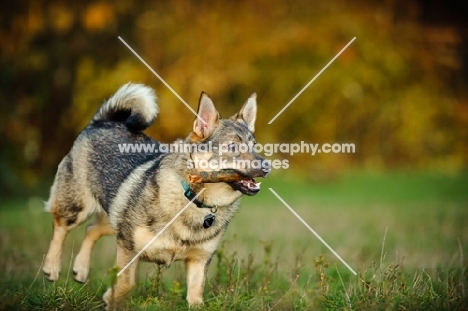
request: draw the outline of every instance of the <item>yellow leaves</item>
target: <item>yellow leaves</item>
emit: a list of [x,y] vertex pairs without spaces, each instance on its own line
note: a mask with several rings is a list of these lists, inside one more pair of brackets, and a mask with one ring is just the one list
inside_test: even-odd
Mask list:
[[137,17],[136,24],[139,27],[146,30],[152,30],[156,29],[161,22],[160,20],[157,12],[153,10],[149,10],[149,11],[144,12]]
[[115,14],[114,9],[112,5],[107,3],[102,2],[100,3],[94,3],[89,5],[86,10],[82,18],[82,22],[85,28],[90,31],[96,31],[101,30],[107,27],[113,23],[115,18]]
[[29,33],[34,34],[43,29],[44,25],[44,19],[43,12],[41,9],[41,3],[38,1],[31,1],[29,6],[28,13],[28,29]]
[[[206,3],[195,4],[186,1],[170,2],[155,2],[138,11],[134,6],[134,43],[142,57],[194,108],[201,89],[216,98],[220,110],[228,113],[253,91],[259,91],[259,124],[265,123],[278,111],[353,37],[358,38],[296,101],[276,122],[275,126],[258,132],[259,139],[282,140],[306,139],[315,142],[347,141],[355,143],[362,154],[352,157],[359,163],[417,163],[430,158],[441,150],[461,143],[451,141],[447,136],[457,128],[452,124],[438,124],[435,120],[441,116],[448,119],[455,116],[455,112],[444,112],[443,98],[451,96],[449,87],[437,72],[441,65],[455,70],[462,60],[452,50],[460,41],[452,29],[434,31],[426,28],[410,15],[395,20],[394,11],[385,6],[352,5],[338,1],[311,4],[304,1],[287,3],[276,1],[259,3],[250,1]],[[92,104],[94,109],[87,108],[87,114],[94,112],[96,103],[130,76],[148,80],[156,88],[161,99],[161,118],[150,131],[155,137],[164,139],[166,135],[183,135],[192,116],[149,72],[140,63],[121,60],[117,70],[103,70],[98,63],[80,65],[76,90],[80,105]],[[86,12],[88,30],[101,29],[113,23],[114,15],[122,10],[101,3],[89,6]],[[344,156],[320,157],[320,163],[336,167],[347,161]],[[305,159],[294,163],[307,165],[311,160]],[[427,48],[428,41],[434,49]]]
[[[69,5],[65,2],[52,2],[48,7],[48,14],[47,18],[49,23],[51,24],[53,30],[58,33],[65,33],[69,31],[72,27],[75,19],[74,13]],[[39,20],[40,17],[33,13],[30,17],[32,17],[32,21],[34,22],[36,18]]]
[[430,27],[426,31],[427,40],[431,43],[433,50],[431,54],[432,57],[436,56],[436,61],[442,65],[453,70],[460,69],[463,64],[461,60],[457,56],[459,47],[459,43],[461,40],[459,32],[455,27]]
[[104,2],[92,3],[84,7],[83,13],[80,15],[79,5],[72,5],[67,2],[54,1],[47,4],[44,9],[44,4],[39,1],[31,1],[26,15],[20,15],[15,18],[15,28],[27,28],[29,34],[31,35],[43,30],[46,24],[56,33],[61,34],[69,32],[77,21],[81,22],[82,26],[89,31],[99,31],[113,25],[116,19],[116,13],[113,5]]
[[147,83],[151,85],[147,78],[149,73],[145,66],[140,66],[135,60],[131,59],[124,60],[120,62],[113,68],[102,68],[92,57],[83,57],[77,66],[75,87],[74,90],[73,102],[68,113],[67,124],[62,125],[66,127],[71,128],[78,133],[81,129],[85,127],[89,120],[96,111],[99,105],[103,100],[111,95],[123,84],[129,82]]
[[[354,142],[360,153],[346,157],[342,155],[296,158],[292,167],[306,167],[315,163],[326,169],[349,165],[346,161],[377,166],[395,163],[426,164],[443,157],[454,166],[468,159],[467,139],[468,109],[460,95],[466,84],[460,71],[463,61],[460,51],[460,34],[457,28],[423,25],[412,14],[396,16],[394,4],[371,5],[365,1],[357,5],[340,0],[318,2],[281,0],[197,2],[183,0],[173,1],[152,1],[142,4],[129,0],[112,2],[104,0],[78,2],[30,0],[27,7],[8,10],[5,20],[6,28],[0,30],[0,49],[6,60],[15,60],[15,68],[4,72],[2,81],[16,80],[8,85],[24,85],[24,92],[34,100],[30,103],[23,101],[20,87],[3,87],[2,98],[13,96],[12,102],[26,110],[39,106],[26,116],[9,121],[6,132],[9,142],[21,138],[21,130],[38,126],[30,115],[44,112],[42,107],[49,98],[58,102],[46,103],[60,110],[57,137],[79,132],[87,123],[100,104],[122,84],[131,81],[146,83],[155,88],[160,98],[161,116],[149,131],[155,138],[165,141],[185,135],[194,117],[116,37],[120,35],[195,109],[202,89],[210,94],[224,116],[231,115],[254,90],[259,94],[258,139],[265,142],[306,140],[315,143]],[[354,35],[358,38],[271,126],[266,124]],[[52,96],[58,89],[67,93],[63,101]],[[34,158],[35,145],[28,145],[28,158]],[[72,103],[68,101],[68,91],[73,89]]]

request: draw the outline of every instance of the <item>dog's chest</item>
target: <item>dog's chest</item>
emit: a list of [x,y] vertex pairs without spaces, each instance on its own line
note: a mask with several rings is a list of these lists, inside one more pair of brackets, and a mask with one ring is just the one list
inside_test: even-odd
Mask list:
[[138,251],[145,248],[144,252],[140,255],[142,260],[153,262],[169,266],[175,261],[182,260],[189,260],[193,258],[210,257],[217,247],[219,239],[211,239],[202,243],[196,243],[195,245],[179,240],[175,239],[169,234],[162,234],[151,243],[147,244],[154,238],[155,234],[145,227],[139,227],[134,232],[134,240],[135,250]]

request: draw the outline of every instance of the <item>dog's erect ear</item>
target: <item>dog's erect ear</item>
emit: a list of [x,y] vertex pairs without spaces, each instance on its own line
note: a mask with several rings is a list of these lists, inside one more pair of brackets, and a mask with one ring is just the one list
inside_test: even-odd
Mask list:
[[255,123],[256,119],[257,109],[256,97],[257,97],[256,93],[253,93],[247,100],[244,104],[239,112],[233,116],[232,115],[232,119],[246,124],[249,130],[253,133],[255,130]]
[[200,97],[198,109],[198,117],[194,120],[193,131],[200,139],[205,139],[211,136],[218,121],[220,117],[218,112],[215,107],[212,101],[206,93],[202,92]]

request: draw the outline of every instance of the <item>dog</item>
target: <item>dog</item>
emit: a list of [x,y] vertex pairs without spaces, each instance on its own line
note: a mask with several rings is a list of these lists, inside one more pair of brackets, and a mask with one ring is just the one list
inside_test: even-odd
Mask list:
[[[181,260],[185,261],[187,276],[187,301],[189,306],[202,304],[205,278],[209,264],[229,223],[239,206],[241,195],[256,195],[261,187],[253,178],[267,176],[270,171],[269,166],[240,167],[235,164],[237,160],[266,163],[264,159],[253,151],[241,152],[235,148],[241,144],[255,145],[254,129],[257,111],[256,94],[250,96],[237,114],[227,119],[222,119],[209,96],[203,91],[199,100],[197,117],[189,134],[184,140],[177,140],[176,145],[188,144],[195,147],[208,144],[214,146],[225,144],[222,151],[217,152],[200,148],[185,148],[179,152],[160,152],[157,147],[162,145],[142,132],[153,123],[158,113],[157,98],[152,88],[141,84],[128,83],[124,85],[101,106],[88,125],[80,134],[68,154],[60,162],[46,207],[53,217],[53,235],[43,266],[43,272],[50,281],[56,281],[59,276],[62,247],[68,232],[94,215],[96,219],[87,228],[85,237],[73,266],[74,279],[79,282],[86,282],[88,276],[92,250],[95,243],[101,236],[115,234],[117,238],[116,264],[121,270],[115,284],[105,292],[103,299],[107,309],[112,309],[134,286],[138,259],[169,266],[175,261]],[[242,176],[241,180],[226,182],[192,183],[186,178],[189,174],[203,171],[200,164],[213,163],[223,162],[223,169],[233,169]],[[157,150],[153,152],[123,152],[117,147],[123,144],[153,144]],[[173,219],[184,207],[188,207],[178,217]],[[154,242],[149,244],[156,234],[160,234]]]

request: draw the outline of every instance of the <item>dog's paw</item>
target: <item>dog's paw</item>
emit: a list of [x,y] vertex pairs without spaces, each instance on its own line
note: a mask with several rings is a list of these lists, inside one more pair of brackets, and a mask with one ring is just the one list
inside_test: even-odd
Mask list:
[[187,297],[188,304],[190,309],[199,309],[203,307],[203,298],[201,297]]
[[59,276],[60,269],[61,268],[53,265],[44,265],[42,270],[44,274],[49,281],[57,281]]
[[74,280],[80,283],[84,283],[87,280],[89,272],[89,263],[80,259],[80,257],[77,257],[74,264],[73,268],[73,272]]
[[115,309],[115,301],[113,301],[113,297],[112,290],[110,287],[105,293],[102,298],[102,300],[104,304],[104,308],[106,311],[110,311]]
[[73,270],[73,276],[75,281],[79,283],[85,283],[87,279],[87,272],[85,273],[82,271],[78,271],[74,269]]

